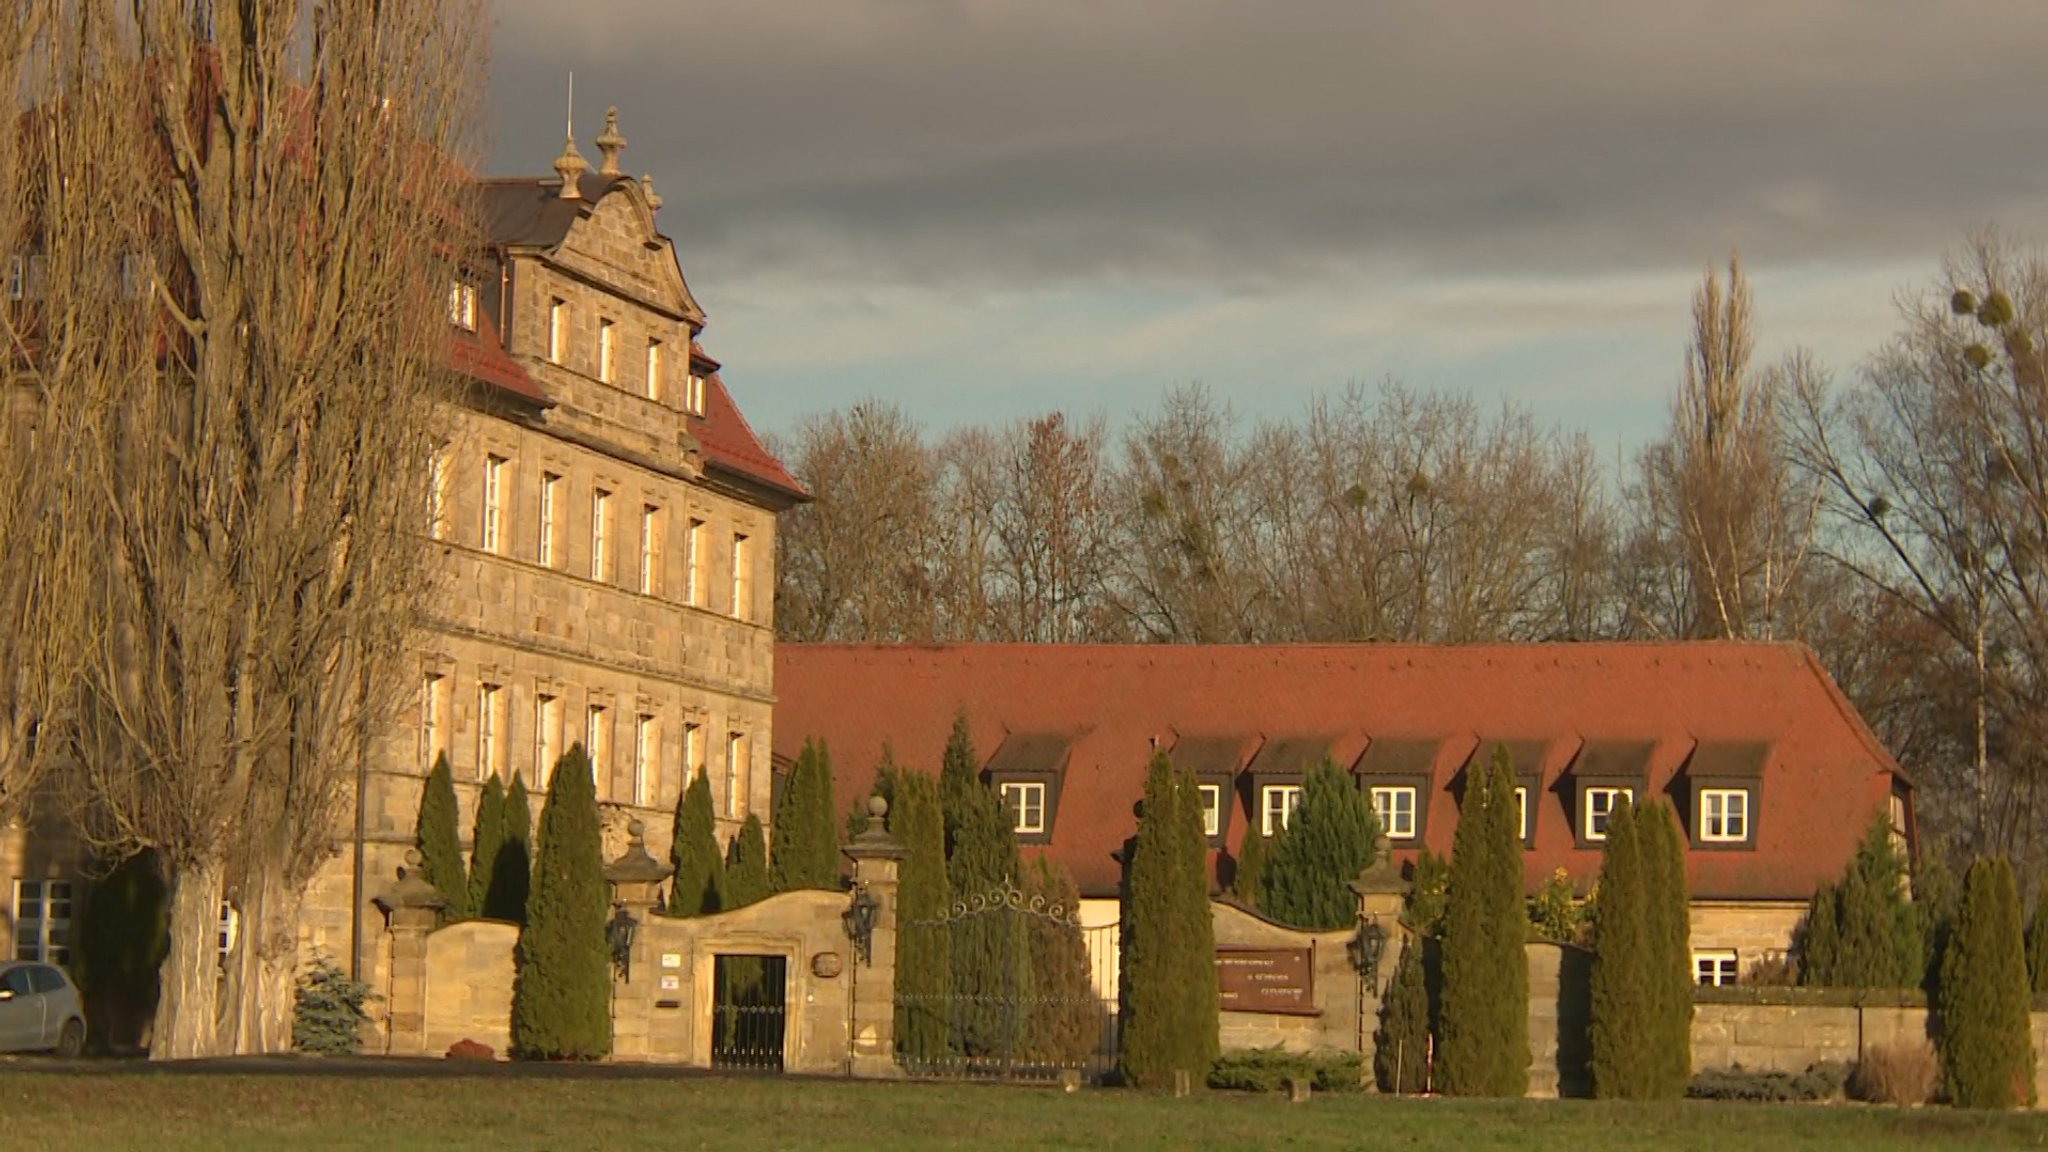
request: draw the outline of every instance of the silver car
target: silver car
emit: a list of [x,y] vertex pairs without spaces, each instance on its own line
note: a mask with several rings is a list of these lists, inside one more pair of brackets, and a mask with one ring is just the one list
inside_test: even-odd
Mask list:
[[60,968],[36,962],[0,962],[0,1052],[52,1050],[65,1057],[76,1057],[84,1050],[86,1029],[78,990]]

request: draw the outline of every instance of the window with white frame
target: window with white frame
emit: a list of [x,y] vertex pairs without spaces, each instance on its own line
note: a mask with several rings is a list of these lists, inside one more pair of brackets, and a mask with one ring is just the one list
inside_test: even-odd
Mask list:
[[645,380],[645,394],[648,399],[659,401],[660,395],[664,348],[661,341],[650,339],[647,346]]
[[1728,986],[1736,984],[1739,978],[1738,955],[1734,950],[1705,950],[1692,952],[1695,983],[1700,986]]
[[482,524],[481,540],[483,551],[495,554],[501,551],[503,536],[503,485],[507,462],[505,458],[493,454],[486,457],[483,479]]
[[685,599],[688,604],[698,607],[704,607],[709,581],[708,527],[704,521],[692,518],[689,522],[686,539],[688,583]]
[[1585,789],[1583,799],[1583,838],[1588,841],[1602,841],[1606,839],[1609,819],[1618,802],[1623,799],[1633,800],[1632,788],[1596,787]]
[[1219,784],[1205,783],[1198,785],[1202,805],[1204,832],[1206,836],[1213,838],[1221,835],[1223,786]]
[[484,683],[479,685],[478,700],[477,754],[477,778],[484,781],[500,771],[504,731],[505,694],[498,684]]
[[642,510],[640,529],[640,592],[645,595],[659,595],[661,587],[661,572],[663,559],[662,540],[662,511],[658,506],[646,505]]
[[1302,790],[1299,784],[1274,784],[1261,787],[1261,833],[1267,837],[1272,837],[1285,828],[1300,801]]
[[1041,781],[1013,781],[1002,783],[1000,787],[1001,799],[1011,818],[1013,831],[1022,835],[1036,835],[1045,833],[1045,814],[1046,784]]
[[543,472],[539,492],[539,528],[537,552],[537,562],[544,567],[554,567],[556,562],[558,525],[557,521],[562,478],[556,474]]
[[684,408],[691,414],[701,416],[704,412],[705,381],[703,377],[693,370],[687,380]]
[[424,770],[430,771],[438,757],[447,751],[447,697],[450,686],[447,677],[438,673],[428,673],[423,677],[419,705],[420,722],[418,744],[418,751]]
[[537,789],[544,788],[556,761],[560,758],[561,702],[557,696],[539,692],[535,699],[535,742],[533,770],[529,780],[530,787]]
[[586,710],[585,749],[591,764],[599,798],[606,798],[609,793],[609,775],[611,732],[609,710],[601,705],[589,705]]
[[1741,789],[1704,789],[1700,791],[1699,835],[1702,842],[1717,843],[1739,843],[1748,839],[1748,791]]
[[552,363],[559,365],[563,363],[567,353],[569,335],[570,305],[558,297],[550,302],[547,339],[547,359]]
[[749,537],[736,533],[733,537],[731,557],[732,569],[731,598],[731,610],[733,618],[744,621],[751,618],[752,581],[752,553]]
[[746,764],[749,753],[749,741],[745,733],[731,732],[728,737],[725,771],[725,817],[738,818],[741,813],[740,795],[742,787],[742,767]]
[[1389,840],[1413,839],[1416,835],[1416,788],[1408,786],[1375,786],[1370,791],[1371,803],[1381,828]]
[[14,959],[61,965],[69,963],[73,889],[70,880],[15,880],[13,898]]
[[633,804],[645,807],[653,802],[659,787],[658,770],[659,735],[657,718],[649,714],[641,714],[636,718],[634,759]]
[[611,320],[600,318],[598,337],[598,374],[601,381],[608,384],[613,383],[615,378],[615,325]]
[[469,331],[475,331],[477,324],[478,293],[474,286],[465,282],[457,281],[450,285],[448,304],[449,322],[456,327]]
[[611,493],[602,489],[597,489],[593,491],[592,510],[591,579],[600,581],[604,580],[609,567],[609,554],[611,507]]
[[426,497],[426,513],[428,532],[431,537],[437,539],[445,538],[446,526],[445,508],[446,496],[446,449],[437,448],[429,455]]
[[1515,794],[1518,817],[1517,824],[1517,839],[1527,840],[1530,836],[1530,814],[1529,789],[1525,786],[1516,786]]

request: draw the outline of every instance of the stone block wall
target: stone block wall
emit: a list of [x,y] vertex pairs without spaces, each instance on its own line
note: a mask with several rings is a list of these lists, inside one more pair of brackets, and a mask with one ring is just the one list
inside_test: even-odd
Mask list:
[[513,951],[520,931],[516,924],[478,920],[452,925],[428,936],[426,949],[425,1048],[428,1055],[444,1054],[453,1044],[466,1039],[489,1046],[502,1058],[510,1048],[509,1024],[514,971]]
[[[1227,1011],[1220,1014],[1219,1033],[1223,1050],[1279,1046],[1291,1051],[1334,1050],[1371,1054],[1371,1034],[1377,1023],[1379,1000],[1353,966],[1346,949],[1355,929],[1307,933],[1279,925],[1229,903],[1211,902],[1217,947],[1304,948],[1312,950],[1315,1015],[1296,1015]],[[1393,970],[1392,948],[1380,967],[1384,976]]]

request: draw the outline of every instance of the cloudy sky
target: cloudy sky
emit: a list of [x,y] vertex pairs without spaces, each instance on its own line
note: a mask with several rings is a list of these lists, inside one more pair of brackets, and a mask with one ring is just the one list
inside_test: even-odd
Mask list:
[[619,105],[629,170],[653,174],[691,286],[711,316],[705,339],[758,427],[781,432],[803,415],[880,395],[934,430],[1062,408],[1121,421],[1179,382],[1204,382],[1242,413],[1295,415],[1311,395],[1384,379],[1514,401],[1620,448],[1658,430],[1683,359],[1689,294],[1705,268],[1738,247],[1751,274],[1766,354],[1805,345],[1846,375],[1892,330],[1896,296],[1930,280],[1944,250],[1986,223],[2048,240],[2048,3],[1904,0],[1474,3],[1416,0],[496,0],[489,168],[539,173],[560,149],[567,73],[575,71],[577,134],[587,157],[607,104]]

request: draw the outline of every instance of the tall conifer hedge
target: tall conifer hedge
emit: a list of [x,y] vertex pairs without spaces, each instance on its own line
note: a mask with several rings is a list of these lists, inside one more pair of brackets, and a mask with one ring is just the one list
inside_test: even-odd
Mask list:
[[515,774],[506,796],[502,822],[504,837],[493,864],[492,877],[484,914],[490,918],[524,923],[531,882],[533,821],[529,797],[523,779]]
[[513,1053],[524,1059],[592,1060],[609,1054],[611,1042],[609,1011],[612,974],[605,927],[609,911],[609,895],[603,873],[600,819],[591,764],[579,743],[556,764],[540,819],[536,862],[527,918],[516,947],[511,1029]]
[[693,916],[718,912],[724,907],[726,882],[723,855],[716,840],[714,811],[708,775],[699,769],[678,798],[672,833],[671,862],[674,868],[668,911],[676,916]]
[[1121,918],[1120,972],[1122,1045],[1121,1068],[1126,1078],[1137,1084],[1158,1084],[1180,1070],[1199,1080],[1217,1057],[1219,1002],[1214,963],[1214,935],[1206,875],[1207,841],[1202,829],[1199,787],[1191,774],[1175,769],[1164,751],[1156,753],[1147,774],[1144,801],[1132,852]]
[[1284,827],[1274,838],[1260,877],[1261,911],[1280,922],[1302,929],[1327,930],[1349,927],[1358,921],[1359,899],[1351,884],[1373,862],[1379,826],[1369,801],[1349,775],[1327,758],[1307,772],[1301,801]]
[[1652,987],[1656,949],[1651,922],[1648,872],[1633,804],[1621,798],[1609,814],[1598,883],[1590,987],[1591,1075],[1596,1098],[1643,1099],[1653,1095],[1651,1045],[1646,1025],[1654,1016]]
[[1653,1062],[1650,1096],[1660,1099],[1681,1099],[1691,1078],[1692,969],[1689,942],[1689,903],[1686,881],[1683,837],[1670,806],[1652,800],[1636,810],[1636,826],[1641,838],[1641,855],[1647,875],[1646,896],[1647,925],[1653,938],[1647,976],[1653,1015],[1644,1022]]
[[945,856],[944,820],[936,781],[927,774],[895,768],[885,776],[891,798],[888,819],[891,834],[908,852],[899,872],[896,977],[896,1039],[899,1052],[914,1062],[935,1062],[947,1053],[949,1042],[948,999],[952,984],[950,934],[947,927],[933,922],[943,916],[951,900]]
[[2030,1031],[2029,992],[2017,892],[2011,867],[2003,857],[1976,860],[1965,874],[1961,903],[1942,968],[1938,1001],[1939,1056],[1945,1085],[1954,1104],[1968,1108],[2010,1108],[2032,1103],[2035,1060]]
[[837,889],[840,883],[837,826],[833,805],[833,783],[828,749],[823,741],[807,739],[786,783],[775,813],[776,834],[771,849],[771,878],[775,892],[805,889]]
[[734,909],[745,907],[757,902],[772,893],[765,831],[757,815],[750,812],[728,847],[725,862],[726,907]]
[[424,878],[436,888],[445,903],[441,915],[444,924],[467,919],[471,915],[468,879],[460,843],[458,806],[449,763],[445,753],[437,755],[424,787],[416,825],[416,844],[421,854]]
[[506,837],[506,795],[500,778],[494,774],[485,784],[480,794],[473,829],[467,892],[467,905],[476,915],[490,916],[489,898],[497,861]]
[[1448,1095],[1518,1097],[1526,1094],[1530,1054],[1527,1024],[1528,986],[1526,952],[1528,921],[1524,906],[1520,838],[1512,768],[1506,748],[1497,746],[1489,764],[1470,769],[1454,841],[1441,945],[1442,982],[1436,1079],[1439,1088]]
[[[950,938],[951,992],[955,999],[953,1044],[968,1057],[977,1057],[1017,1051],[1027,1037],[1029,1004],[1033,987],[1028,928],[1016,914],[999,913],[962,919],[953,925]],[[947,881],[954,901],[971,901],[1010,887],[1020,887],[1023,879],[1012,823],[997,795],[980,781],[980,764],[963,714],[957,718],[942,760],[938,792],[948,848]]]
[[1928,964],[1921,913],[1909,900],[1905,861],[1894,847],[1888,821],[1881,815],[1873,819],[1840,882],[1822,888],[1810,903],[1808,915],[1797,933],[1801,983],[1816,986],[1856,988],[1909,988],[1922,984]]

